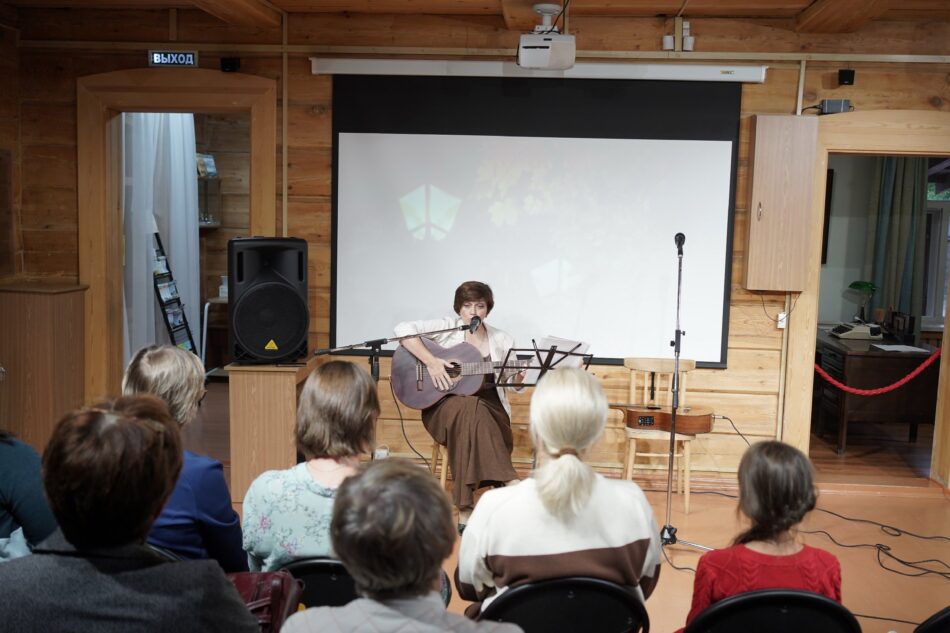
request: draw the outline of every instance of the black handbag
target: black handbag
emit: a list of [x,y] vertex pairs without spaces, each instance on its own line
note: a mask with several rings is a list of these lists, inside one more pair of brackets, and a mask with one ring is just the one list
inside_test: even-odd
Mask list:
[[271,572],[239,572],[226,574],[234,585],[251,614],[255,616],[263,633],[277,633],[287,618],[297,611],[303,589],[303,583],[295,578],[287,571],[282,570]]

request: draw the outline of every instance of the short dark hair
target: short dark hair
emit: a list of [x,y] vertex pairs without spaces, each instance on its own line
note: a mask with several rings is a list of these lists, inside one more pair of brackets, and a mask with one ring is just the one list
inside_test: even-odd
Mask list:
[[154,396],[142,395],[122,398],[69,413],[58,422],[43,454],[43,478],[47,499],[66,539],[78,548],[114,547],[143,541],[175,485],[182,466],[182,446],[178,422],[171,417],[164,402]]
[[359,594],[375,599],[407,597],[422,595],[432,590],[434,582],[439,576],[442,563],[451,554],[456,538],[456,531],[447,494],[427,471],[408,461],[392,458],[371,462],[341,484],[334,505],[330,533],[334,551],[353,577]]
[[762,441],[748,448],[740,461],[738,472],[739,488],[739,509],[752,521],[752,526],[736,537],[734,544],[740,544],[755,541],[772,541],[781,534],[801,522],[807,513],[814,509],[817,499],[817,492],[814,485],[812,467],[807,457],[798,449],[779,441]]
[[455,312],[459,313],[463,304],[469,301],[485,301],[488,314],[493,309],[494,303],[492,290],[487,284],[476,281],[466,281],[456,288],[453,307]]
[[331,361],[318,366],[308,377],[300,395],[295,428],[296,449],[308,459],[320,457],[337,458],[355,455],[371,450],[375,436],[375,423],[380,411],[376,385],[367,372],[352,363],[343,361]]

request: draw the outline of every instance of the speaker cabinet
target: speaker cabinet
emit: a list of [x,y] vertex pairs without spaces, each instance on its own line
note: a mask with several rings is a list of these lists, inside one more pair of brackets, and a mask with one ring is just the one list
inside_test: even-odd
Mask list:
[[236,363],[275,363],[294,360],[306,355],[308,351],[309,312],[307,301],[307,244],[303,239],[251,237],[230,239],[228,244],[229,345]]

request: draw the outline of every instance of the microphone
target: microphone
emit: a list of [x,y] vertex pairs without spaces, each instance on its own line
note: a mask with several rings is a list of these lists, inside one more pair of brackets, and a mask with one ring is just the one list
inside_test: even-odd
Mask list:
[[473,316],[468,327],[470,333],[476,332],[478,328],[481,323],[481,319],[477,316]]
[[683,246],[685,242],[685,234],[680,232],[675,234],[674,240],[677,247],[677,251],[679,256],[683,256]]

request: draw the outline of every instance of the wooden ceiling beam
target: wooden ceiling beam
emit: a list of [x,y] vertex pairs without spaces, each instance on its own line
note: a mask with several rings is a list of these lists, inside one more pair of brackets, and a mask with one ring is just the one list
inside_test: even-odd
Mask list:
[[860,29],[871,20],[880,16],[890,8],[891,0],[816,0],[796,17],[796,31],[810,33],[839,33],[854,32]]
[[501,13],[500,5],[503,0],[272,0],[273,4],[288,13],[360,13],[387,14],[432,14],[455,15],[497,15]]
[[197,8],[216,17],[229,24],[237,26],[254,27],[271,29],[280,27],[282,22],[282,13],[263,0],[192,0],[193,5]]
[[534,26],[540,23],[541,17],[533,11],[533,6],[537,0],[501,0],[501,5],[502,13],[507,29],[513,31],[527,32],[532,31]]

